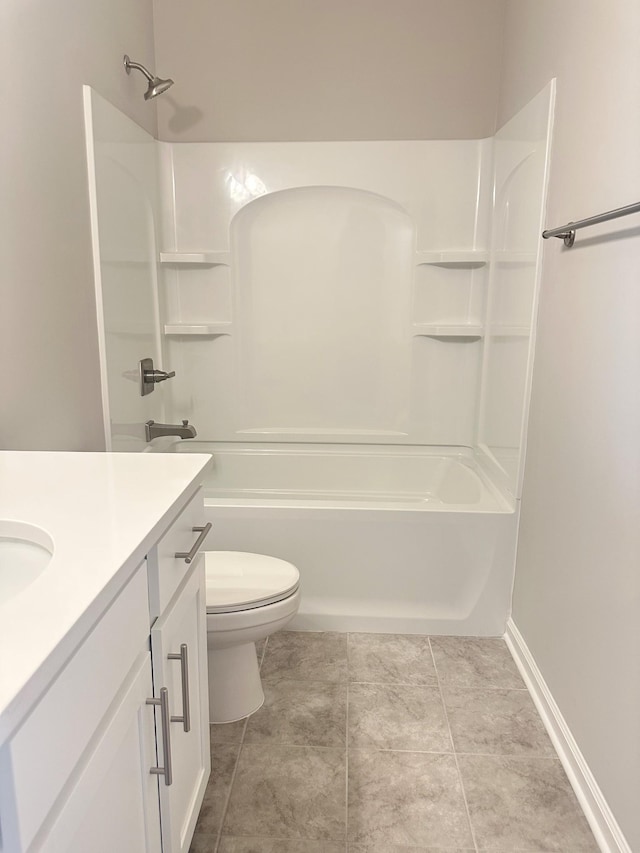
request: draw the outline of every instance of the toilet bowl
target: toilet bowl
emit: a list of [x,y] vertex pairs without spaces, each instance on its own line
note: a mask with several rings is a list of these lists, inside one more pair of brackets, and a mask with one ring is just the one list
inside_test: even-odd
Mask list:
[[260,708],[264,701],[255,643],[286,626],[297,613],[300,600],[299,573],[296,567],[283,560],[268,556],[243,552],[213,551],[205,553],[208,663],[209,673],[209,713],[211,723],[232,722],[247,716]]

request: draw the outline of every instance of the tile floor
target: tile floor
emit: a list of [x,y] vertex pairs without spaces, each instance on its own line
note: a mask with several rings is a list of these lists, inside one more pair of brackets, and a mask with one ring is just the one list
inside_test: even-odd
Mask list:
[[463,853],[474,851],[502,853],[592,853],[599,851],[533,704],[503,640],[395,635],[279,632],[260,651],[266,704],[254,715],[237,723],[212,726],[212,773],[191,849],[192,853]]

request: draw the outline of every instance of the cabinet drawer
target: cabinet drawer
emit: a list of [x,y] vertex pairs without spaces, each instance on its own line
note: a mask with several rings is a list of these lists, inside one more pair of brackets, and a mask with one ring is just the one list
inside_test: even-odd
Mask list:
[[118,694],[119,690],[148,641],[148,600],[146,567],[143,563],[54,681],[45,695],[3,750],[0,762],[0,776],[6,773],[13,776],[13,791],[20,791],[20,798],[3,818],[3,835],[9,849],[26,850],[64,787],[70,780],[83,753]]
[[192,528],[204,526],[204,507],[202,491],[198,491],[174,521],[157,545],[148,555],[149,577],[149,596],[150,614],[152,622],[165,610],[175,592],[197,559],[195,558],[189,563],[183,558],[176,558],[176,553],[189,553],[201,534]]

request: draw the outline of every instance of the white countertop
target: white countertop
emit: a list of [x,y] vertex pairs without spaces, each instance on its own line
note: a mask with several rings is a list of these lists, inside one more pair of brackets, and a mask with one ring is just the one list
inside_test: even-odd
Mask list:
[[203,472],[212,464],[209,454],[171,454],[28,452],[0,451],[0,520],[21,521],[44,529],[54,542],[54,554],[46,569],[27,587],[0,606],[0,745],[40,696],[144,558],[146,554],[201,483]]

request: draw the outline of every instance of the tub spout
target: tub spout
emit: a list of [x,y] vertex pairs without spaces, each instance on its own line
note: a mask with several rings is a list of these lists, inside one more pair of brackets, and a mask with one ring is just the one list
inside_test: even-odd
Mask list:
[[188,420],[183,420],[182,425],[157,423],[152,420],[146,422],[145,427],[146,440],[149,442],[155,438],[162,436],[176,436],[182,439],[195,438],[197,434],[196,428],[189,424]]

